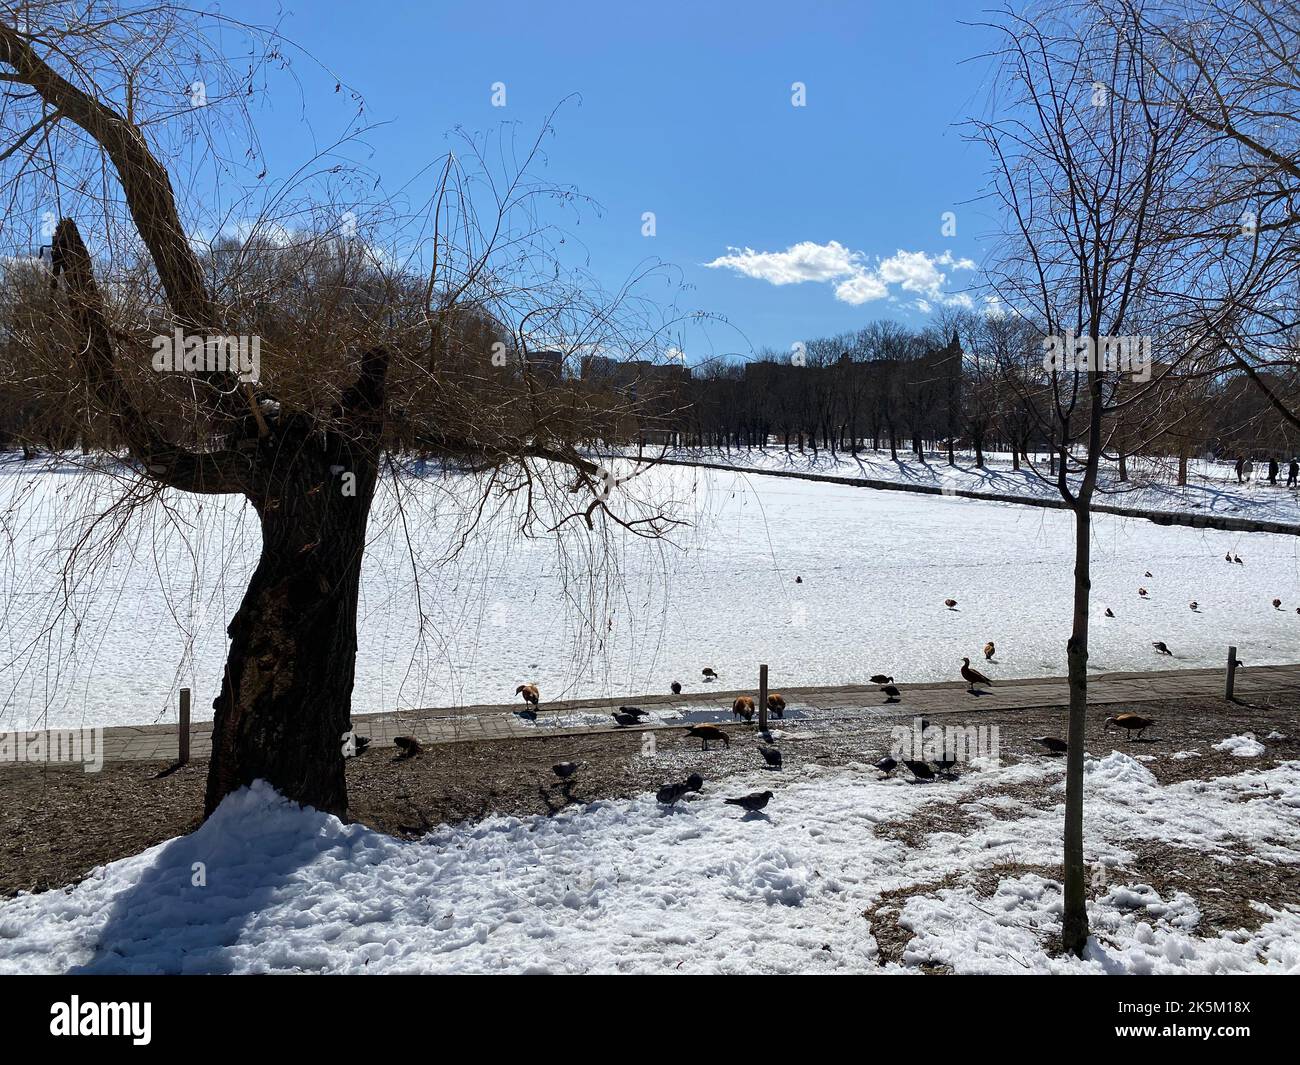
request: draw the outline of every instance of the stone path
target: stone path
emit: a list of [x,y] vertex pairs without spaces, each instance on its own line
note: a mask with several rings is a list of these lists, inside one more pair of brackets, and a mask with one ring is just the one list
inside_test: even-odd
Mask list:
[[[687,721],[625,728],[613,723],[548,728],[564,714],[611,715],[620,703],[662,709],[679,708],[696,717],[727,713],[736,695],[755,692],[716,689],[684,694],[601,700],[575,700],[545,704],[532,722],[520,715],[520,703],[410,710],[354,717],[356,732],[371,737],[374,748],[390,746],[394,737],[411,734],[428,744],[684,727]],[[810,706],[819,717],[852,716],[865,711],[906,718],[921,712],[928,716],[1061,705],[1069,701],[1066,680],[1061,677],[1002,681],[979,696],[971,695],[960,682],[905,687],[900,703],[886,704],[876,685],[780,689],[791,707]],[[1096,674],[1089,681],[1089,703],[1102,704],[1185,698],[1223,699],[1225,683],[1222,669]],[[150,725],[105,728],[103,744],[104,761],[168,761],[178,757],[178,739],[176,725]],[[1245,700],[1282,690],[1300,690],[1300,665],[1245,667],[1236,673],[1236,697]],[[191,729],[193,758],[205,758],[211,750],[211,722],[197,722]]]

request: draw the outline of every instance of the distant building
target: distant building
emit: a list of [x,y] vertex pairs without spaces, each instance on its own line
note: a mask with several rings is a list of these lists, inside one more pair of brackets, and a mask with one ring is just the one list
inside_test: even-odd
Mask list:
[[564,358],[562,351],[548,350],[526,352],[526,363],[528,371],[533,378],[544,383],[558,383],[562,377]]

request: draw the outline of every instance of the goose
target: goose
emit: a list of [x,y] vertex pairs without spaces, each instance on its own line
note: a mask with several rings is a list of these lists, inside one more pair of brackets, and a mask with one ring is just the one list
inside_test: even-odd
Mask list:
[[881,674],[876,674],[869,678],[870,682],[877,685],[890,684],[894,683],[894,678],[892,676],[888,676]]
[[780,693],[770,693],[767,700],[768,708],[769,712],[783,720],[786,707],[786,701]]
[[1233,560],[1230,552],[1225,553],[1225,561],[1231,564]]
[[1115,616],[1111,608],[1107,607],[1105,611],[1105,616],[1109,618],[1114,618]]
[[964,658],[961,673],[962,678],[968,682],[968,690],[974,692],[976,684],[982,684],[988,686],[992,686],[992,681],[984,675],[978,671],[970,668],[970,662],[969,658]]
[[1162,641],[1154,641],[1152,644],[1153,648],[1159,653],[1165,655],[1172,656],[1172,652],[1168,648],[1166,644]]
[[1244,565],[1243,561],[1239,556],[1234,553],[1233,557],[1233,561],[1235,564]]
[[539,690],[537,684],[520,684],[516,690],[516,695],[522,695],[524,701],[534,707],[538,706],[539,700]]
[[1033,741],[1038,743],[1047,749],[1052,755],[1057,756],[1065,753],[1068,749],[1068,745],[1067,741],[1051,736],[1041,736],[1037,737],[1032,737]]
[[901,694],[898,688],[892,684],[887,684],[880,688],[881,692],[887,695],[887,702],[894,702],[899,700]]
[[725,731],[713,724],[698,724],[690,727],[686,730],[688,735],[702,740],[702,750],[708,750],[708,742],[720,740],[729,748],[729,737]]
[[1132,712],[1126,712],[1107,718],[1104,729],[1108,729],[1112,724],[1117,727],[1125,729],[1129,739],[1132,739],[1132,731],[1137,729],[1139,741],[1145,729],[1154,726],[1155,722],[1151,719],[1146,718]]
[[988,641],[982,650],[987,661],[992,661],[994,655],[996,651],[994,641]]
[[1145,598],[1148,596],[1148,590],[1144,587],[1139,587],[1138,592],[1139,596]]

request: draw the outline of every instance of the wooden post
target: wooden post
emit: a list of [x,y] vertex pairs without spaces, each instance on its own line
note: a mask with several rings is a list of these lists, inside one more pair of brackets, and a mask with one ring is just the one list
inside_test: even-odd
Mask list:
[[766,732],[768,726],[768,668],[767,664],[761,664],[759,668],[759,729]]
[[1229,645],[1226,676],[1226,688],[1225,697],[1228,701],[1232,701],[1234,697],[1235,671],[1238,664],[1237,657],[1237,647]]
[[179,733],[179,750],[178,763],[183,765],[188,763],[190,756],[190,728],[191,688],[185,687],[180,690]]

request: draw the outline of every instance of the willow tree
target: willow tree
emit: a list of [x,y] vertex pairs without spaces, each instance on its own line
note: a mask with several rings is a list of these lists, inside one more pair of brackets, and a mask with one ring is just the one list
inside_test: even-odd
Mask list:
[[[223,64],[222,54],[195,16],[164,4],[125,12],[100,4],[33,3],[0,27],[0,79],[5,83],[0,160],[12,203],[59,205],[48,247],[49,290],[31,306],[18,345],[32,366],[72,367],[68,416],[96,421],[142,479],[159,489],[243,497],[261,524],[261,555],[228,630],[230,648],[217,695],[206,802],[209,815],[229,792],[260,777],[298,801],[341,814],[348,805],[341,738],[350,728],[360,574],[371,507],[380,475],[413,458],[450,458],[491,475],[496,489],[527,498],[525,521],[616,523],[642,536],[660,536],[668,521],[651,507],[621,506],[602,470],[580,451],[625,415],[553,376],[539,377],[528,354],[537,344],[645,358],[657,336],[627,294],[599,303],[550,256],[551,236],[538,219],[541,199],[574,195],[530,180],[531,155],[496,183],[452,154],[430,168],[436,179],[405,264],[379,253],[348,211],[333,228],[315,224],[335,203],[296,202],[292,224],[255,224],[236,240],[196,243],[156,144],[186,140],[199,127],[210,150],[221,99],[203,89],[202,107],[176,90],[191,56]],[[261,372],[219,357],[158,367],[158,337],[257,337]],[[260,88],[264,65],[285,61],[286,47],[277,37],[226,24],[260,49],[245,71],[224,63],[216,79],[236,107]],[[474,198],[474,182],[487,189],[488,210]]]

